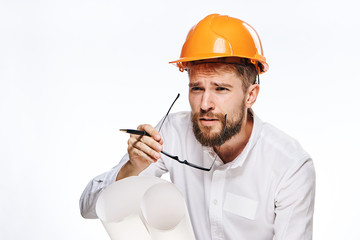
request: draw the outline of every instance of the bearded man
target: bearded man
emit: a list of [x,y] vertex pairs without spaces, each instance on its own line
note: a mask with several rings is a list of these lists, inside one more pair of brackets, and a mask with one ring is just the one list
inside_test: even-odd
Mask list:
[[252,109],[259,93],[259,74],[264,73],[268,68],[257,33],[251,26],[238,19],[214,14],[208,16],[192,28],[188,35],[179,60],[174,61],[181,71],[187,71],[189,78],[189,100],[192,111],[175,113],[165,117],[159,126],[155,128],[148,124],[140,125],[137,130],[147,132],[145,136],[131,135],[128,144],[128,152],[115,168],[95,178],[89,183],[80,200],[82,215],[87,218],[96,218],[95,205],[98,195],[105,187],[114,182],[130,176],[143,175],[160,176],[169,171],[171,180],[182,193],[186,202],[196,238],[200,240],[221,239],[271,240],[276,239],[312,239],[312,222],[314,209],[315,175],[312,159],[302,148],[298,142],[271,125],[260,120]]

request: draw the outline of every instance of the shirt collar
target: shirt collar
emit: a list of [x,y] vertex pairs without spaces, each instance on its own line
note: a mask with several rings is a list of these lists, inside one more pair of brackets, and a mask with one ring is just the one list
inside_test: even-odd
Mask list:
[[256,114],[255,115],[252,109],[250,109],[250,113],[252,114],[253,118],[253,127],[251,135],[248,142],[245,147],[243,151],[229,164],[231,164],[231,168],[241,167],[247,158],[249,154],[255,145],[257,141],[259,138],[262,128],[263,123],[262,122],[260,118],[258,118]]

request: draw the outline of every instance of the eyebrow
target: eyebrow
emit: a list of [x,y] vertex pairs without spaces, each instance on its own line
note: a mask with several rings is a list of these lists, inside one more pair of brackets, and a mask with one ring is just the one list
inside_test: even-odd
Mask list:
[[234,87],[230,84],[224,83],[220,83],[212,82],[210,83],[216,86],[221,87],[231,88]]
[[[211,82],[211,84],[216,86],[218,87],[222,87],[230,88],[234,87],[230,84],[224,83]],[[196,87],[200,86],[200,82],[196,82],[194,83],[190,83],[187,85],[191,88],[192,87]]]
[[191,87],[196,87],[200,85],[200,83],[198,82],[194,82],[196,83],[189,83],[188,86]]

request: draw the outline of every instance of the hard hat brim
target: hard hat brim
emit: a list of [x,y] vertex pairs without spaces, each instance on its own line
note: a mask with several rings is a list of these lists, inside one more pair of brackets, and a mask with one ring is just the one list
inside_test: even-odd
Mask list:
[[[251,58],[240,56],[230,56],[226,55],[222,56],[218,54],[214,55],[213,57],[209,57],[208,53],[206,57],[196,56],[198,57],[188,57],[180,58],[176,60],[169,62],[169,64],[172,64],[180,68],[185,68],[187,62],[190,62],[204,60],[209,60],[209,61],[217,59],[222,59],[226,58],[231,59],[231,60],[227,62],[231,63],[239,63],[242,61],[234,61],[233,59],[237,58],[242,59],[249,59],[251,63],[253,63],[256,67],[257,63],[261,64],[260,71],[259,69],[259,74],[261,74],[267,71],[269,67],[264,56],[257,56],[257,58]],[[227,61],[220,61],[226,63]]]

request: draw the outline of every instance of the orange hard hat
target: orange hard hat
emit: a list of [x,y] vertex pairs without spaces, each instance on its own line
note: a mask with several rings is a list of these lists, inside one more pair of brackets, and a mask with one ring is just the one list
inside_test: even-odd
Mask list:
[[268,70],[268,65],[264,56],[259,36],[253,28],[248,24],[239,19],[233,18],[225,15],[211,14],[192,27],[188,34],[180,55],[180,59],[169,63],[175,63],[182,72],[186,66],[186,62],[201,60],[229,57],[232,59],[248,59],[257,69],[260,74]]

